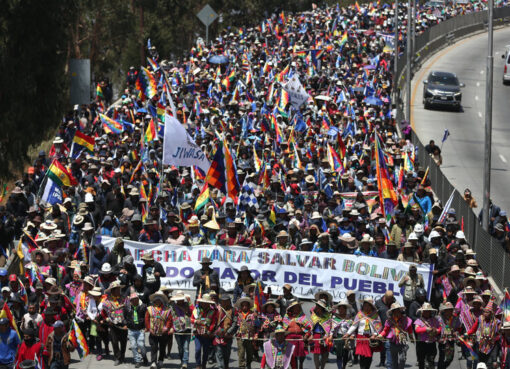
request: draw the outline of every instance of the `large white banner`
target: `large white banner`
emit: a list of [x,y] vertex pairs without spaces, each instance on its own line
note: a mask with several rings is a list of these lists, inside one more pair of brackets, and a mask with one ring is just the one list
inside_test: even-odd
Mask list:
[[200,168],[206,173],[209,171],[210,163],[205,154],[189,135],[183,125],[175,118],[167,114],[165,116],[165,126],[163,148],[163,164],[179,166],[190,166],[194,165]]
[[[356,256],[344,254],[324,253],[267,249],[254,249],[236,246],[220,246],[206,245],[190,247],[165,244],[151,244],[124,240],[125,248],[131,252],[140,274],[143,263],[141,259],[144,253],[152,253],[155,260],[161,263],[166,272],[166,277],[162,279],[162,283],[176,289],[191,290],[195,289],[192,284],[194,271],[201,268],[200,260],[208,256],[213,262],[211,267],[219,272],[221,288],[229,292],[234,289],[237,277],[237,270],[246,265],[255,279],[261,279],[264,285],[270,287],[273,294],[279,295],[284,284],[292,284],[294,296],[313,299],[315,293],[321,290],[330,291],[335,301],[345,298],[346,290],[355,290],[359,299],[368,296],[375,298],[381,296],[388,290],[392,290],[397,300],[403,304],[402,292],[398,284],[408,270],[411,263],[401,262],[373,257]],[[432,266],[428,264],[417,265],[418,271],[424,278],[426,289],[429,293],[432,285]],[[108,249],[112,249],[116,239],[102,237],[101,241]]]

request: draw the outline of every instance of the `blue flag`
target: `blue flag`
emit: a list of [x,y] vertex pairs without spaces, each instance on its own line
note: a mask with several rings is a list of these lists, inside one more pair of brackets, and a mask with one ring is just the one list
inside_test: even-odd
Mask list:
[[449,137],[450,133],[448,129],[445,129],[443,138],[442,139],[442,143],[444,143],[447,139]]

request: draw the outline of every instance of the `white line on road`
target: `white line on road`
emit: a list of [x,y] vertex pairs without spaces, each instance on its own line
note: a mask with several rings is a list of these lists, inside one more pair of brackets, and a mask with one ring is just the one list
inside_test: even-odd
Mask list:
[[476,86],[479,87],[480,86],[480,82],[476,82]]
[[481,69],[480,74],[484,74],[484,70],[482,70]]
[[484,117],[483,116],[481,112],[478,112],[479,119],[480,118]]
[[477,96],[475,96],[475,100],[479,100],[479,97]]
[[507,159],[501,154],[499,154],[499,156],[501,160],[503,163],[507,163]]

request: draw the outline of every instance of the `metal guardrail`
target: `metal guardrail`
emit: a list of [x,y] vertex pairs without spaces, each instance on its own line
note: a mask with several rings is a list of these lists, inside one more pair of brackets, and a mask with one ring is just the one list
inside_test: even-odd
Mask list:
[[[471,247],[477,254],[476,258],[483,270],[489,274],[496,285],[501,291],[510,284],[510,263],[510,256],[505,250],[502,244],[483,229],[478,221],[477,214],[467,205],[459,191],[455,189],[432,158],[427,153],[422,143],[413,130],[411,135],[412,141],[417,147],[417,159],[421,166],[429,169],[429,177],[431,181],[431,186],[438,197],[444,205],[453,191],[454,195],[452,206],[455,210],[457,219],[463,222],[466,239]],[[416,52],[413,61],[412,73],[419,69],[424,60],[444,47],[449,45],[468,35],[484,30],[487,25],[487,11],[482,11],[452,18],[428,29],[414,39]],[[405,87],[405,79],[407,64],[405,52],[398,60],[397,69],[397,101],[402,101],[400,98]],[[494,8],[494,25],[502,25],[507,23],[510,16],[510,7]],[[403,105],[397,105],[398,117],[403,117]]]

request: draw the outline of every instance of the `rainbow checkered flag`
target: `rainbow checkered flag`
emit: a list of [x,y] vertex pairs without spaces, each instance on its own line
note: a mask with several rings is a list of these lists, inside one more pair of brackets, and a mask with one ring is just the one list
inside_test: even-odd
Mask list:
[[262,284],[260,280],[259,279],[256,283],[254,294],[254,307],[257,312],[262,312],[262,306],[266,303],[266,299],[263,291]]
[[73,345],[77,351],[81,361],[82,360],[89,355],[90,351],[88,345],[84,336],[81,330],[75,320],[73,320],[72,328],[69,334],[69,340]]

